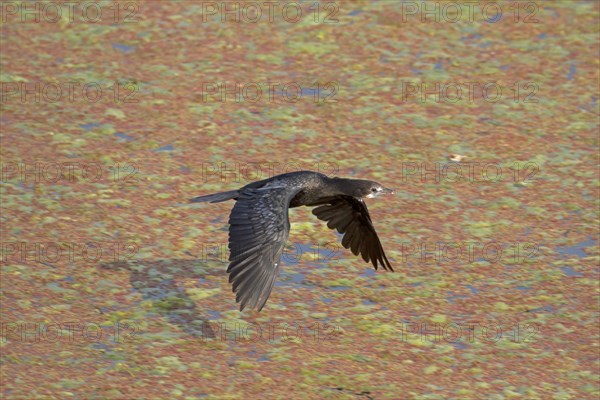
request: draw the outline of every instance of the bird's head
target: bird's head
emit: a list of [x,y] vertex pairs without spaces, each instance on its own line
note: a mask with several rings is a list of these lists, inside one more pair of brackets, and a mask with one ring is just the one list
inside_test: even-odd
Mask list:
[[383,187],[382,185],[374,181],[367,180],[345,179],[340,179],[340,186],[343,191],[348,195],[358,198],[373,198],[385,194],[393,194],[394,190]]
[[364,181],[365,186],[361,189],[364,197],[368,198],[372,198],[376,197],[380,195],[390,194],[394,194],[394,190],[384,187],[380,184],[376,182],[372,181]]

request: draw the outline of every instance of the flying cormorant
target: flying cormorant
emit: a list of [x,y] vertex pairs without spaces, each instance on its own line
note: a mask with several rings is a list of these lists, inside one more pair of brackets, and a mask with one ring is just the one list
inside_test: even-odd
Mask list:
[[327,222],[327,226],[343,234],[342,245],[350,249],[354,255],[360,254],[366,263],[371,261],[376,271],[379,263],[385,270],[393,271],[380,242],[363,199],[394,192],[373,181],[338,178],[330,178],[323,174],[310,171],[299,171],[279,175],[263,180],[251,183],[237,190],[196,197],[189,202],[204,202],[217,203],[232,199],[236,201],[229,218],[229,235],[230,263],[227,270],[241,312],[246,306],[262,310],[270,294],[279,270],[281,255],[288,237],[290,228],[287,209],[302,206],[318,206],[311,211],[318,218]]

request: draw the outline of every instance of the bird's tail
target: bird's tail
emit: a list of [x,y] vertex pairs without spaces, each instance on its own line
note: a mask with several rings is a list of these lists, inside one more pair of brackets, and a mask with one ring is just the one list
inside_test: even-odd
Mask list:
[[202,196],[195,197],[189,200],[192,203],[201,202],[205,202],[216,203],[225,201],[237,198],[239,194],[238,190],[229,191],[213,194]]

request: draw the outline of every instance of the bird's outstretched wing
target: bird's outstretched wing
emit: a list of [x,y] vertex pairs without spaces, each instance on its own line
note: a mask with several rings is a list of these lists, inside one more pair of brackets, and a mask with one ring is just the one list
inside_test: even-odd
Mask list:
[[236,300],[240,305],[240,311],[246,307],[255,308],[259,311],[263,308],[271,292],[275,280],[278,274],[281,255],[289,234],[290,226],[288,216],[288,210],[290,201],[300,188],[267,187],[258,189],[252,188],[245,188],[239,193],[236,203],[231,212],[229,222],[230,226],[229,235],[230,263],[227,270],[229,274],[229,281],[233,286],[233,290],[236,294]]
[[384,252],[383,248],[375,230],[368,212],[366,205],[363,200],[348,196],[334,196],[325,200],[327,204],[322,205],[313,209],[312,213],[320,219],[327,222],[327,226],[331,229],[337,229],[338,232],[344,234],[342,241],[343,246],[350,249],[354,255],[361,255],[365,262],[371,261],[376,271],[379,263],[386,270],[394,271],[393,270]]

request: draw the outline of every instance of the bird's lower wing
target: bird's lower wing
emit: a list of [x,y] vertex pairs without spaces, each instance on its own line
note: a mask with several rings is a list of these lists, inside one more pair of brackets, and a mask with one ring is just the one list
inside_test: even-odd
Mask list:
[[383,248],[372,223],[366,204],[362,200],[349,196],[335,196],[326,200],[327,204],[322,205],[312,210],[313,214],[322,220],[327,222],[327,226],[331,229],[337,229],[338,232],[344,234],[342,241],[343,246],[350,249],[354,255],[361,255],[365,262],[371,261],[376,270],[378,267],[378,262],[386,270],[394,271],[393,270],[384,252]]
[[229,235],[230,263],[227,271],[229,275],[229,281],[233,286],[233,290],[236,294],[236,301],[240,303],[240,311],[246,307],[255,308],[259,311],[263,308],[271,292],[275,280],[278,274],[281,255],[289,234],[290,226],[288,216],[288,210],[290,201],[299,190],[295,188],[272,187],[258,189],[246,188],[239,193],[236,203],[231,212],[229,221],[230,225]]

